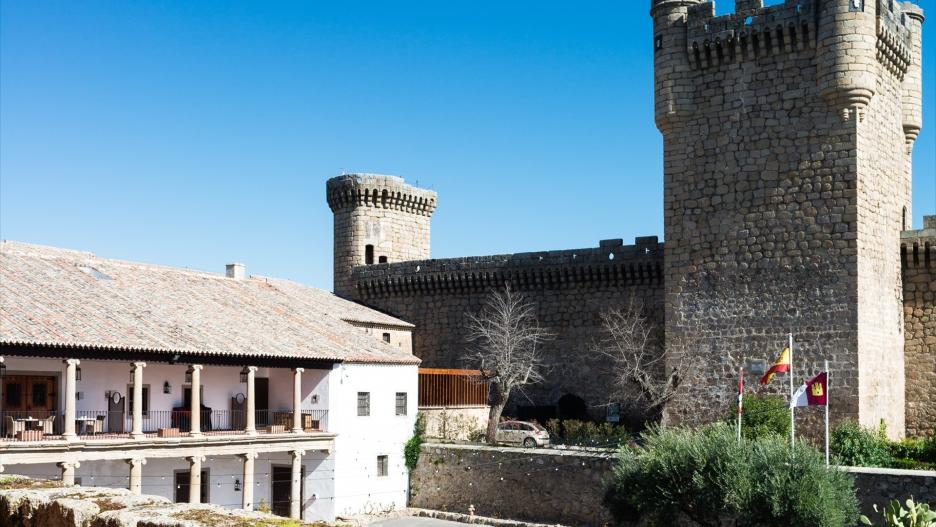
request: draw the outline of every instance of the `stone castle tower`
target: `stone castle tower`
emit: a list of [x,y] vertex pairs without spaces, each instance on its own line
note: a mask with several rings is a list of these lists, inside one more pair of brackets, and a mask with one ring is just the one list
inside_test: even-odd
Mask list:
[[[791,331],[795,338],[795,368],[801,373],[818,371],[823,359],[830,359],[835,375],[837,418],[851,417],[870,427],[884,420],[895,435],[904,431],[904,335],[899,233],[910,228],[911,148],[921,126],[921,8],[891,0],[791,0],[765,9],[761,0],[736,0],[736,13],[715,17],[713,3],[696,0],[652,0],[655,65],[655,119],[664,141],[666,334],[668,342],[689,336],[700,340],[698,348],[670,352],[703,353],[711,372],[725,374],[724,356],[776,356]],[[708,410],[721,412],[732,393],[704,381],[690,387],[684,405],[676,405],[669,416],[675,421],[695,421]]]
[[327,201],[334,215],[334,293],[347,298],[355,298],[355,285],[350,278],[353,267],[381,263],[428,259],[430,252],[430,218],[437,206],[437,195],[433,191],[410,186],[398,177],[370,174],[352,174],[331,178],[326,185]]

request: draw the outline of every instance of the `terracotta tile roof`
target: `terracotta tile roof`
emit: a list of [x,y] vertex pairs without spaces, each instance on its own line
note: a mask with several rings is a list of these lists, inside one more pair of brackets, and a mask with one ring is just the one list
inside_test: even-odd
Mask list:
[[101,258],[90,253],[5,241],[0,243],[0,343],[119,350],[147,351],[385,363],[419,363],[419,359],[369,335],[351,324],[372,324],[411,329],[410,324],[319,290],[284,280],[251,277],[240,281],[218,274]]

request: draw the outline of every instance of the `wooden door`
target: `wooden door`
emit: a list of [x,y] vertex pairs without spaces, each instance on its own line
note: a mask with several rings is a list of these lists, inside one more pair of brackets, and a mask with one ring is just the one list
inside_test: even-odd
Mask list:
[[[190,481],[190,471],[185,471],[179,471],[175,473],[175,503],[189,503]],[[208,498],[208,491],[209,475],[207,470],[202,470],[201,476],[200,495],[200,503],[209,503]]]
[[107,432],[112,433],[123,433],[124,431],[126,398],[121,395],[114,395],[114,392],[110,392],[111,396],[107,397],[108,404],[107,419]]
[[269,407],[269,378],[257,377],[255,380],[255,396],[256,426],[266,426],[270,424]]
[[[290,513],[290,500],[292,484],[292,469],[288,466],[276,466],[272,466],[271,491],[271,510],[273,514],[288,517]],[[303,465],[300,482],[300,504],[303,500],[302,496],[303,492],[302,484],[305,476],[305,468]]]
[[52,376],[26,375],[10,375],[3,378],[4,411],[14,411],[34,412],[40,417],[47,416],[56,409],[56,377]]

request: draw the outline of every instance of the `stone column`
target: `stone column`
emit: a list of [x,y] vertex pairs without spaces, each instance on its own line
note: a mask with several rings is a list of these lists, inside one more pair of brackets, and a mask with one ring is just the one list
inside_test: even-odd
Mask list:
[[304,371],[303,368],[294,368],[294,390],[293,413],[293,425],[292,432],[299,433],[303,432],[301,409],[302,394],[301,393],[301,376]]
[[201,405],[200,396],[200,373],[203,367],[202,365],[191,365],[191,420],[190,437],[202,437],[200,422],[201,416],[200,409]]
[[192,456],[187,458],[190,463],[189,501],[190,504],[200,504],[201,478],[202,463],[205,459],[205,456]]
[[242,509],[250,511],[254,510],[254,460],[258,457],[258,453],[248,453],[240,455],[243,461]]
[[247,367],[246,408],[246,420],[245,433],[248,435],[256,435],[257,433],[255,423],[255,374],[258,369],[257,367],[250,366]]
[[66,365],[65,386],[64,421],[64,432],[63,436],[65,440],[70,441],[78,439],[75,431],[76,407],[76,369],[80,361],[76,359],[68,359],[64,361]]
[[302,461],[302,456],[306,453],[301,450],[291,451],[292,457],[290,499],[290,518],[295,519],[301,519],[301,511]]
[[80,467],[80,462],[61,462],[56,465],[61,469],[62,484],[66,486],[71,486],[75,484],[75,470]]
[[131,437],[134,439],[141,439],[145,437],[142,430],[143,426],[143,369],[147,364],[143,362],[132,362],[133,382],[133,397],[132,420],[132,426]]
[[133,458],[125,461],[130,465],[129,489],[133,495],[142,495],[142,466],[146,464],[146,458]]

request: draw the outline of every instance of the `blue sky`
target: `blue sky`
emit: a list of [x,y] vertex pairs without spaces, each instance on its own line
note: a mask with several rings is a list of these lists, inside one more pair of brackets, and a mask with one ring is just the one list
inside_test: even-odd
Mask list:
[[[331,285],[331,216],[324,199],[325,180],[344,171],[389,172],[440,192],[440,207],[433,219],[433,255],[439,257],[596,246],[599,239],[662,234],[662,143],[652,119],[652,64],[649,1],[542,2],[416,1],[407,2],[49,1],[0,0],[0,237],[92,251],[100,255],[221,272],[226,262],[243,261],[249,273],[289,278],[328,289]],[[936,28],[925,29],[925,122],[914,152],[914,222],[936,210]],[[731,2],[719,2],[719,13],[732,10]],[[924,0],[921,5],[936,14],[936,3]]]

